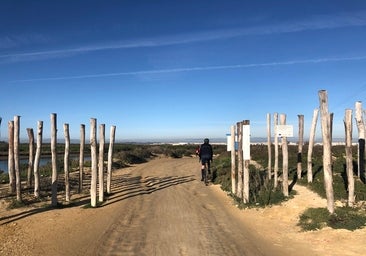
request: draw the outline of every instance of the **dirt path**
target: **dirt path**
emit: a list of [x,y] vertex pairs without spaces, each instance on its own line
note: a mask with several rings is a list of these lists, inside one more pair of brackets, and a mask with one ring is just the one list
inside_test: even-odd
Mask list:
[[[113,184],[113,194],[103,206],[95,209],[88,209],[83,207],[89,200],[88,196],[80,197],[80,203],[72,207],[62,209],[30,208],[5,211],[0,208],[0,255],[356,255],[362,244],[352,244],[351,253],[347,254],[339,239],[349,239],[350,234],[360,241],[366,234],[364,230],[352,232],[328,230],[313,232],[301,233],[296,225],[299,212],[308,207],[317,207],[324,202],[316,195],[301,187],[294,187],[300,194],[284,205],[265,209],[238,210],[233,204],[231,199],[217,186],[206,187],[200,182],[198,160],[193,158],[173,159],[161,158],[138,166],[120,170],[115,173]],[[306,207],[304,203],[304,197],[310,205]]]

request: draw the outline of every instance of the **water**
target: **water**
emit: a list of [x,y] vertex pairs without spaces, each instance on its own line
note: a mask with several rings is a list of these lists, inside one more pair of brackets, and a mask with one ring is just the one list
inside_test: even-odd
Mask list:
[[[46,165],[51,162],[52,159],[51,156],[40,157],[40,161],[39,165],[42,166]],[[4,171],[6,174],[8,171],[8,161],[7,159],[5,160],[0,160],[0,170]],[[26,164],[27,166],[28,162],[28,158],[24,158],[19,160],[20,164],[21,165]],[[79,156],[71,156],[69,161],[74,160],[78,160],[79,158]],[[86,161],[90,160],[90,158],[91,157],[87,156],[83,158]],[[58,160],[61,159],[63,160],[63,156],[62,158],[58,157]]]

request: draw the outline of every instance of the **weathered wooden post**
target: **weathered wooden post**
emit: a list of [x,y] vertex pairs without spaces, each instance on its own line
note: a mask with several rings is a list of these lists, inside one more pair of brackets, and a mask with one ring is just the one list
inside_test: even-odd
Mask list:
[[113,151],[115,139],[115,136],[116,126],[111,126],[110,129],[110,137],[108,153],[108,157],[107,176],[107,193],[110,194],[111,194],[111,190],[112,174],[113,155]]
[[22,201],[21,190],[21,183],[20,168],[19,155],[20,135],[20,116],[14,116],[14,164],[15,168],[16,184],[16,193],[17,201],[20,202]]
[[236,190],[236,183],[237,185],[236,178],[236,158],[235,139],[235,125],[232,125],[231,128],[231,134],[230,138],[231,144],[231,172],[232,190],[232,194],[236,195],[237,191]]
[[97,199],[97,170],[98,172],[97,165],[97,160],[98,162],[97,155],[97,149],[96,128],[97,122],[95,118],[91,118],[90,121],[90,136],[91,156],[91,186],[90,190],[91,198],[91,205],[92,207],[96,207]]
[[58,176],[57,155],[57,114],[53,112],[50,116],[51,124],[51,151],[52,171],[52,186],[51,184],[52,196],[51,200],[52,202],[52,206],[57,206],[58,202],[57,195]]
[[243,123],[242,133],[243,143],[243,150],[244,170],[243,181],[244,185],[243,192],[243,199],[244,203],[249,203],[249,181],[250,177],[249,173],[250,157],[250,121],[246,119]]
[[[283,183],[282,181],[283,188],[282,188],[284,196],[288,197],[289,195],[288,173],[288,147],[287,138],[286,136],[282,136],[282,154],[283,158],[282,167],[283,173],[282,171],[283,179]],[[281,114],[280,117],[280,124],[282,125],[286,125],[286,114]]]
[[302,153],[303,145],[304,127],[304,115],[298,115],[299,126],[298,137],[298,145],[297,164],[297,178],[300,179],[301,179],[302,171]]
[[[278,162],[279,157],[278,142],[278,136],[279,135],[275,134],[274,139],[274,151],[275,155],[274,162],[274,188],[277,188],[278,184],[278,166],[279,166]],[[275,130],[277,129],[278,121],[278,113],[274,113],[274,124]]]
[[100,124],[99,127],[99,157],[98,164],[99,170],[98,168],[99,184],[99,202],[103,202],[104,200],[104,154],[105,134],[105,124]]
[[84,165],[84,157],[85,139],[85,125],[83,124],[81,124],[80,129],[80,143],[79,162],[79,185],[78,192],[81,193],[83,186]]
[[41,154],[42,144],[43,123],[43,122],[44,121],[38,121],[37,128],[37,136],[36,149],[34,165],[34,196],[37,198],[39,198],[40,194],[40,183],[39,166]]
[[346,159],[346,169],[348,184],[348,206],[352,207],[355,202],[354,189],[353,165],[352,148],[352,110],[350,109],[346,109],[345,112],[345,117],[344,121],[345,129],[345,141],[346,147],[345,145]]
[[268,172],[268,179],[271,180],[272,174],[272,161],[271,144],[271,117],[270,113],[267,113],[267,139],[268,157],[268,168],[267,166]]
[[27,185],[29,188],[32,184],[32,177],[34,162],[34,133],[32,128],[27,128],[27,132],[29,140],[29,156],[27,174]]
[[242,140],[242,128],[243,124],[242,122],[238,122],[237,125],[238,144],[238,176],[237,193],[237,197],[238,197],[242,199],[243,197],[243,159]]
[[69,165],[70,145],[69,124],[68,123],[65,123],[64,126],[65,148],[64,157],[64,166],[65,184],[65,201],[68,202],[70,201],[70,192],[69,173],[69,169],[70,163]]
[[365,153],[365,126],[362,113],[362,102],[358,100],[355,104],[355,115],[356,123],[358,131],[358,177],[361,178],[365,177],[365,173],[364,175],[365,169],[364,157]]
[[10,193],[15,193],[16,191],[16,181],[14,157],[14,121],[9,121],[8,124],[8,142],[9,146],[8,151],[8,165],[9,185],[9,189]]
[[313,117],[311,127],[309,139],[308,151],[307,158],[307,177],[308,183],[312,183],[313,179],[312,164],[312,156],[315,138],[316,127],[318,116],[319,109],[314,109],[313,113]]
[[330,116],[328,110],[328,100],[327,91],[323,90],[320,90],[319,93],[320,106],[321,120],[322,133],[323,141],[323,161],[324,179],[327,201],[327,207],[328,211],[332,214],[334,213],[334,200],[333,183],[332,170],[331,149],[330,126]]

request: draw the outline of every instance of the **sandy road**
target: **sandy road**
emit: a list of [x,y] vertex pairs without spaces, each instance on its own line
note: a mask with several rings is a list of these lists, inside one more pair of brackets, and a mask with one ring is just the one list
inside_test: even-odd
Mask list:
[[[34,209],[13,211],[0,218],[0,247],[0,254],[7,255],[191,255],[292,255],[285,247],[278,247],[258,236],[259,232],[254,230],[238,218],[238,209],[230,203],[226,195],[216,186],[206,186],[200,181],[198,160],[194,158],[173,159],[163,158],[153,160],[148,163],[117,171],[113,179],[113,193],[108,199],[103,206],[95,209],[87,209],[82,207],[89,201],[88,195],[81,199],[80,204],[69,208],[44,210]],[[310,253],[302,248],[301,252],[297,251],[297,255],[306,255]]]

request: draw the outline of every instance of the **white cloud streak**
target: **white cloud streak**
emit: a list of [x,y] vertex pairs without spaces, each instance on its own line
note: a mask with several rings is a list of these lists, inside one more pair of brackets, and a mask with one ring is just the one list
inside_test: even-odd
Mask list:
[[15,80],[9,82],[13,83],[19,83],[41,81],[71,80],[79,79],[101,78],[105,77],[128,76],[158,74],[170,73],[189,72],[207,71],[218,70],[238,69],[251,68],[265,67],[274,66],[297,65],[302,64],[313,64],[331,62],[358,61],[366,60],[366,56],[360,56],[356,57],[327,58],[298,60],[279,62],[258,63],[248,64],[227,65],[213,66],[191,67],[170,69],[146,70],[127,72],[109,73],[86,75],[73,76],[51,77],[29,79]]
[[[293,22],[281,23],[274,25],[234,29],[227,29],[199,32],[201,33],[183,34],[156,38],[144,39],[133,41],[119,41],[111,43],[106,43],[98,45],[87,45],[79,47],[44,51],[26,52],[0,55],[0,63],[11,63],[23,61],[32,61],[56,58],[61,58],[98,51],[121,49],[141,48],[152,47],[159,47],[173,45],[178,45],[191,43],[232,38],[244,36],[257,35],[266,35],[286,33],[291,33],[314,30],[329,29],[333,29],[347,27],[366,26],[366,11],[360,11],[360,12],[336,15],[327,15],[315,16],[307,20]],[[9,38],[0,39],[0,44],[9,45],[11,42]]]

